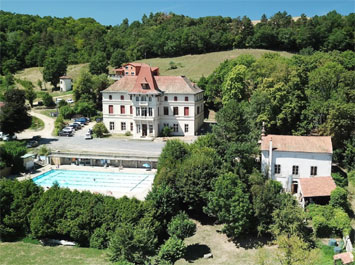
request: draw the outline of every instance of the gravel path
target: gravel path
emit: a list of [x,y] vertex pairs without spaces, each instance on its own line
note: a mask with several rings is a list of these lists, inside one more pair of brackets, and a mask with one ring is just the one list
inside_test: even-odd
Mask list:
[[18,134],[17,135],[18,139],[29,139],[36,135],[40,135],[43,138],[53,138],[52,133],[54,129],[54,119],[42,114],[35,112],[32,110],[28,113],[32,116],[34,116],[40,119],[44,122],[44,127],[43,129],[39,131],[35,131],[30,129],[28,129]]

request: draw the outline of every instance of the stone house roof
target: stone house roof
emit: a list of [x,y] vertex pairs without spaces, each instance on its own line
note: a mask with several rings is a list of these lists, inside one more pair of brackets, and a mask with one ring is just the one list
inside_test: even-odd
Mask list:
[[299,182],[301,189],[303,198],[304,197],[315,197],[330,196],[332,191],[336,188],[336,185],[332,177],[328,176],[329,177],[319,177],[301,178],[300,177]]
[[298,152],[325,153],[332,154],[333,152],[331,138],[330,136],[302,136],[280,135],[268,135],[263,137],[262,136],[261,145],[261,150],[265,151],[269,150],[270,139],[272,142],[273,150],[279,151],[292,152]]

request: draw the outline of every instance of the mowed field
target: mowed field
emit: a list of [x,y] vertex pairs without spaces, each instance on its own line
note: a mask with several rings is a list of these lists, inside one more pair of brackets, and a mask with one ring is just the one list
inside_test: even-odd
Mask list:
[[61,246],[55,246],[55,247],[39,245],[21,242],[8,242],[4,243],[0,243],[0,264],[5,265],[69,265],[98,265],[113,264],[110,263],[106,254],[108,250],[101,250],[90,248],[85,248]]
[[[160,75],[184,75],[194,81],[198,81],[203,76],[207,77],[209,75],[219,66],[219,64],[228,59],[232,59],[244,54],[251,54],[257,58],[261,57],[264,53],[269,52],[278,53],[286,57],[290,57],[294,54],[286,52],[281,52],[259,49],[235,49],[235,50],[216,52],[194,55],[188,55],[179,57],[167,58],[155,58],[136,61],[149,64],[152,66],[156,66],[160,68]],[[15,74],[15,78],[31,81],[38,90],[39,88],[37,85],[38,80],[43,80],[42,75],[43,67],[34,67],[22,70]],[[89,67],[88,63],[85,64],[69,65],[67,71],[67,75],[73,78],[74,82],[79,76],[81,71],[88,71]],[[173,62],[177,65],[177,69],[169,70],[170,67],[169,62]],[[46,82],[46,89],[51,88],[50,84]],[[112,71],[113,67],[109,67],[109,70]]]

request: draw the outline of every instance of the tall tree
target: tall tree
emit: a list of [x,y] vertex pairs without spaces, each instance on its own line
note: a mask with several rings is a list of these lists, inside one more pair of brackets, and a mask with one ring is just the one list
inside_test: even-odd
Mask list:
[[49,82],[54,86],[52,87],[56,88],[59,81],[59,77],[64,75],[66,73],[67,67],[67,62],[60,56],[55,55],[57,56],[51,57],[47,57],[45,61],[44,60],[43,78],[45,81]]
[[25,92],[22,90],[14,89],[10,89],[5,92],[4,101],[5,105],[1,108],[0,117],[0,130],[4,133],[12,135],[22,131],[31,126],[31,118],[28,114],[25,104]]
[[242,233],[249,231],[251,223],[252,213],[252,206],[250,202],[250,194],[248,193],[245,185],[238,176],[232,173],[227,173],[218,177],[214,184],[213,191],[208,194],[208,204],[203,210],[208,214],[217,218],[219,222],[225,223],[223,230],[228,236],[235,237],[239,236]]
[[108,73],[108,68],[107,70],[108,62],[105,53],[101,52],[99,52],[90,60],[89,69],[90,73],[95,75],[106,74]]

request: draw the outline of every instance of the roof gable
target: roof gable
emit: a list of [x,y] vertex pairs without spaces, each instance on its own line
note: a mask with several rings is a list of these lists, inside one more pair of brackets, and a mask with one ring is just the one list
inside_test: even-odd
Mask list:
[[331,138],[330,136],[301,136],[279,135],[268,135],[263,137],[262,136],[261,146],[261,150],[269,150],[270,140],[272,140],[273,150],[279,151],[292,152],[299,152],[322,153],[326,153],[333,154]]

